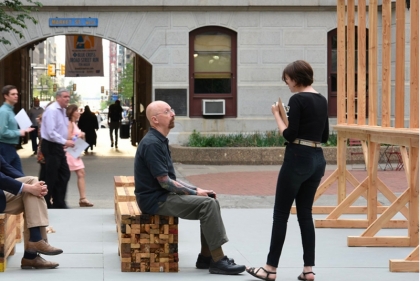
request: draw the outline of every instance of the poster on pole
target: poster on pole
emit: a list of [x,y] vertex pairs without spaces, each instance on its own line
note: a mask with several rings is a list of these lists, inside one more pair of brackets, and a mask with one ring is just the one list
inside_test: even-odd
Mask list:
[[89,35],[66,35],[66,55],[65,64],[66,66],[65,77],[88,77],[97,76],[104,77],[103,64],[103,59],[102,38]]

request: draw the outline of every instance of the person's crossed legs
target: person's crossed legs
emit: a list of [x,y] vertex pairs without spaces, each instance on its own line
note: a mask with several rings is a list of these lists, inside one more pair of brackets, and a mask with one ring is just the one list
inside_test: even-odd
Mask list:
[[[44,269],[57,267],[60,264],[53,262],[47,261],[38,254],[51,255],[57,255],[62,253],[63,251],[48,244],[48,241],[45,228],[49,223],[48,220],[47,206],[44,198],[33,195],[31,193],[23,192],[17,195],[16,195],[4,191],[6,198],[6,206],[4,213],[17,215],[23,212],[24,214],[24,246],[25,250],[24,255],[21,261],[21,269]],[[26,184],[34,184],[38,182],[37,177],[24,177],[15,179]]]

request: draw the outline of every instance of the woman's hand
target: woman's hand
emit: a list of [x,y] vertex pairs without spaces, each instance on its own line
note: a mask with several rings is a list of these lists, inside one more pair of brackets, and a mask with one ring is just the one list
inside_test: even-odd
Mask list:
[[275,102],[271,107],[271,110],[273,115],[278,114],[280,114],[278,103],[279,102]]

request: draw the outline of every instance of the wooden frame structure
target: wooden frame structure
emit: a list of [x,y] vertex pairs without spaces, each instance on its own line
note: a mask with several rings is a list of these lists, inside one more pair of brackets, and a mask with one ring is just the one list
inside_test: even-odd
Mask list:
[[[327,218],[314,221],[316,227],[355,228],[367,228],[360,236],[348,237],[348,246],[395,246],[418,247],[403,261],[390,260],[390,271],[419,271],[418,253],[419,237],[419,27],[419,1],[411,1],[409,34],[404,34],[407,29],[405,0],[337,0],[338,87],[337,104],[337,124],[334,128],[337,132],[337,168],[319,188],[315,200],[319,198],[331,184],[338,180],[338,206],[314,207],[314,213],[328,213]],[[408,187],[398,198],[377,176],[380,145],[384,143],[400,146]],[[368,175],[361,183],[346,169],[346,143],[348,138],[356,138],[362,141]],[[408,228],[407,237],[375,236],[382,228]],[[366,213],[366,219],[357,220],[338,218],[345,213]],[[368,61],[364,52],[357,52],[357,66],[356,65],[355,48],[356,42],[354,28],[358,28],[357,38],[358,50],[365,50],[367,43],[369,47]],[[390,206],[382,206],[377,199],[378,190],[391,202]],[[357,207],[351,206],[361,195],[367,199],[367,206]],[[391,60],[392,49],[391,34],[395,23],[395,61]],[[382,53],[382,71],[378,73],[378,53],[380,46]],[[366,122],[366,92],[368,88],[369,94],[369,118]],[[395,126],[391,126],[391,104],[395,105]],[[356,188],[346,197],[346,180]],[[392,95],[391,71],[395,71],[395,95]],[[406,64],[405,43],[410,41],[409,58]],[[381,98],[381,123],[378,122],[378,98]],[[391,220],[399,211],[407,220]],[[408,65],[410,70],[409,85],[406,85],[405,72]],[[409,96],[409,113],[405,114],[405,96]],[[378,96],[378,80],[381,84],[381,96]],[[377,23],[379,11],[381,11],[381,24]],[[368,24],[368,42],[366,42],[366,24]],[[404,122],[409,115],[409,125],[405,127]],[[369,71],[369,78],[366,82],[366,66]],[[395,11],[395,22],[392,22],[392,11]],[[355,102],[357,90],[357,118]],[[378,25],[383,29],[378,33]],[[355,77],[357,67],[357,86]]]

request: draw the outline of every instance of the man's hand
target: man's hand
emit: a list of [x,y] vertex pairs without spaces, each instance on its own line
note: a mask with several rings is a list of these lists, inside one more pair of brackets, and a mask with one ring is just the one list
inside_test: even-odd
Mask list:
[[24,130],[22,128],[20,131],[20,136],[25,136],[25,134],[30,132],[34,130],[35,128],[30,127]]
[[206,190],[199,188],[196,189],[197,195],[198,196],[206,196],[206,197],[210,195],[208,194],[214,194],[214,198],[216,198],[216,193],[212,190]]
[[67,140],[64,145],[65,149],[67,147],[74,147],[75,145],[75,143],[71,140]]
[[45,182],[41,181],[31,185],[29,184],[24,184],[22,191],[22,192],[26,192],[30,193],[35,196],[40,197],[40,198],[45,196],[48,192],[47,185],[45,185]]

